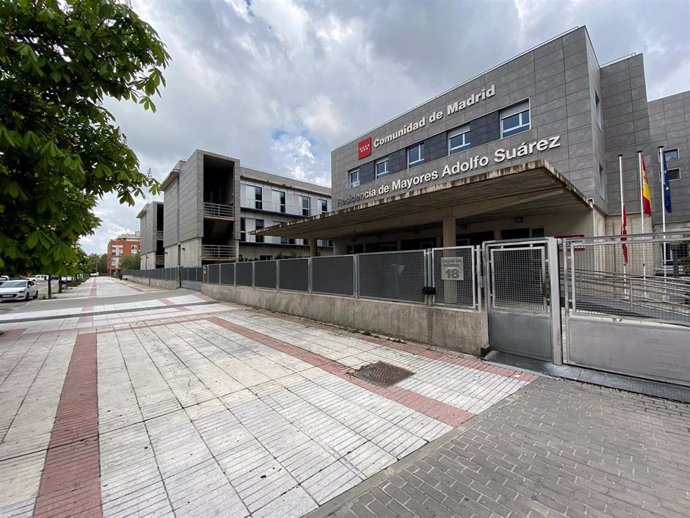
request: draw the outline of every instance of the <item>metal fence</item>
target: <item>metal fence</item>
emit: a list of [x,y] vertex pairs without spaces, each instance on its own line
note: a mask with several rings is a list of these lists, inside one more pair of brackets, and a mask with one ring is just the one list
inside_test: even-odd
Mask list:
[[690,324],[690,233],[677,233],[638,235],[564,240],[562,247],[563,293],[572,314],[607,315],[672,323]]
[[262,261],[252,261],[204,266],[203,280],[207,283],[335,295],[419,303],[434,303],[457,307],[479,309],[481,303],[478,278],[478,247],[466,246],[444,249],[387,252],[340,256],[330,256]]
[[171,268],[163,268],[143,270],[125,270],[121,271],[123,276],[128,277],[163,280],[179,280],[179,271],[177,267]]
[[481,263],[480,250],[472,246],[463,246],[450,248],[437,248],[432,250],[432,265],[433,285],[436,289],[435,300],[436,304],[455,305],[477,308],[481,306],[481,294],[478,283],[479,276],[478,268]]
[[180,280],[182,281],[203,282],[203,267],[180,267]]
[[404,252],[385,252],[359,255],[357,284],[359,297],[417,302],[424,302],[425,298],[423,287],[429,286],[427,270],[427,253],[424,249]]

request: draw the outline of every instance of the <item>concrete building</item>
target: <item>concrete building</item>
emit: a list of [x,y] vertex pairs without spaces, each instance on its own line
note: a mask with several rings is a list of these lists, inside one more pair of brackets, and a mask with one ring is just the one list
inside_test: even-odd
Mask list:
[[111,275],[121,270],[121,265],[123,258],[140,253],[140,240],[139,231],[132,234],[122,234],[113,239],[108,242],[107,251],[106,253],[108,257],[107,266],[107,274]]
[[323,240],[319,251],[315,239],[311,244],[299,236],[284,239],[256,237],[250,233],[255,230],[291,221],[330,210],[330,189],[288,178],[243,167],[238,159],[196,149],[187,160],[178,162],[162,183],[164,194],[165,214],[163,226],[164,267],[184,266],[188,267],[240,260],[300,256],[321,253],[330,253],[329,243]]
[[[344,144],[332,152],[332,188],[334,212],[263,231],[263,235],[299,236],[334,240],[334,254],[413,249],[480,243],[487,240],[555,236],[595,236],[620,233],[621,212],[618,155],[623,155],[623,194],[629,219],[628,233],[641,231],[638,151],[643,151],[652,190],[655,229],[660,223],[662,206],[658,180],[659,163],[657,148],[661,145],[678,150],[676,181],[672,187],[675,211],[669,220],[674,226],[687,228],[690,217],[688,206],[690,179],[687,175],[689,98],[687,93],[648,103],[642,54],[638,54],[600,66],[586,28],[580,27],[553,39],[483,73]],[[652,221],[647,216],[646,231],[650,232]]]
[[141,269],[164,268],[164,263],[163,229],[164,221],[164,206],[162,202],[158,201],[154,201],[145,205],[137,216],[140,220],[141,260]]

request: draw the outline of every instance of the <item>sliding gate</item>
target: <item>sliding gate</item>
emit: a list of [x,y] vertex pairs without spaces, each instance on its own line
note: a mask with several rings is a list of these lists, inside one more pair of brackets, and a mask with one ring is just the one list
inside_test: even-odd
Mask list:
[[560,301],[558,281],[558,254],[557,243],[554,237],[522,241],[496,241],[484,243],[485,274],[487,293],[487,307],[489,327],[489,342],[492,349],[522,356],[561,363],[561,340]]

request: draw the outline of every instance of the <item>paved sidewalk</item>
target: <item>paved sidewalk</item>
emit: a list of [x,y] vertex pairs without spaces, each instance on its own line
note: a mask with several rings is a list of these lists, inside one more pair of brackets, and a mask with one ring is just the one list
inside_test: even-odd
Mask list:
[[518,392],[490,411],[467,422],[442,440],[429,446],[308,516],[334,516],[340,518],[515,516],[620,517],[690,517],[690,406],[581,383],[542,378]]
[[[2,315],[0,346],[0,516],[230,516],[301,516],[310,512],[348,516],[582,516],[682,516],[689,503],[685,480],[690,471],[688,406],[567,382],[543,379],[457,355],[351,333],[336,328],[215,301],[199,293],[160,291],[159,295],[124,293],[118,281],[101,277],[92,283],[82,305]],[[352,376],[353,369],[380,360],[412,371],[414,375],[387,389]]]
[[[187,516],[301,516],[406,456],[531,382],[534,376],[483,364],[479,361],[354,334],[328,327],[212,301],[203,295],[161,291],[160,299],[136,301],[127,295],[121,304],[99,304],[98,294],[112,295],[118,281],[101,278],[81,307],[9,315],[0,327],[7,332],[0,341],[0,516]],[[416,374],[395,386],[384,389],[351,376],[352,368],[380,360],[412,370]]]

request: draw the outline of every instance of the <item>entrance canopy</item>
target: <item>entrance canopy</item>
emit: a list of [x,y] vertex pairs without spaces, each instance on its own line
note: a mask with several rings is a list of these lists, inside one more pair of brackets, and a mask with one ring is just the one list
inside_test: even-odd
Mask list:
[[358,204],[351,207],[255,231],[255,235],[265,235],[301,238],[334,239],[364,232],[384,232],[399,228],[437,223],[445,217],[454,217],[459,221],[465,223],[510,217],[579,212],[593,210],[585,196],[545,160],[536,160],[519,165],[465,177]]

